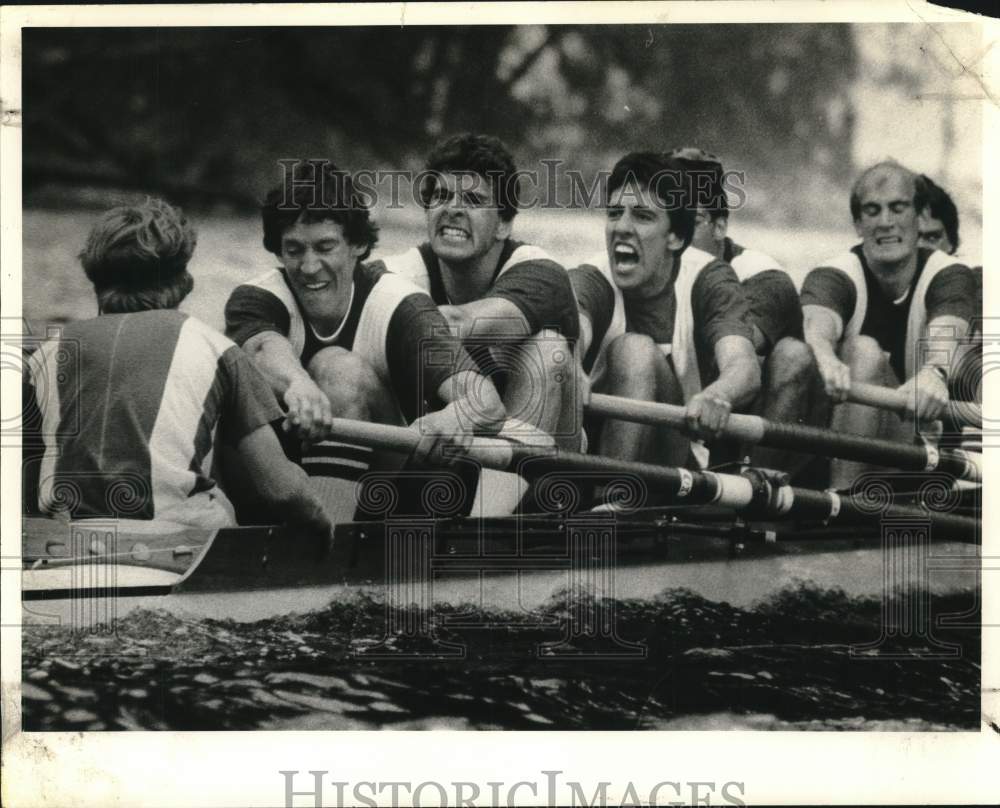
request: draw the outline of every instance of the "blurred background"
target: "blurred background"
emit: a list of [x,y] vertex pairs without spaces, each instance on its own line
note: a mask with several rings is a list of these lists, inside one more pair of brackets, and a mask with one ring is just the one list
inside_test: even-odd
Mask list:
[[[542,161],[561,160],[555,182],[566,185],[565,169],[574,169],[587,181],[629,149],[698,145],[721,156],[726,169],[745,172],[745,205],[733,213],[729,230],[738,241],[770,253],[796,273],[854,242],[847,202],[850,182],[864,165],[889,155],[931,176],[951,193],[960,210],[963,252],[980,255],[982,88],[976,74],[984,48],[978,23],[930,25],[905,24],[590,26],[508,26],[291,28],[25,29],[23,40],[24,311],[35,325],[94,315],[96,308],[76,257],[99,209],[151,193],[184,207],[199,227],[199,246],[191,266],[197,289],[184,307],[217,327],[228,290],[275,262],[261,247],[256,204],[279,176],[279,158],[330,158],[344,169],[418,169],[436,139],[465,129],[496,134],[509,144],[523,170],[545,172]],[[515,237],[543,245],[569,265],[603,247],[602,213],[596,203],[588,210],[527,210],[515,222]],[[412,204],[386,211],[382,198],[375,212],[383,231],[376,257],[410,247],[423,237],[422,213]]]

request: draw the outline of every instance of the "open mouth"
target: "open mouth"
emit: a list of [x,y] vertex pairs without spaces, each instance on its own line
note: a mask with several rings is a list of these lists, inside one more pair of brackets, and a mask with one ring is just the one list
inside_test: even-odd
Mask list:
[[310,292],[317,292],[327,288],[330,284],[330,281],[324,281],[320,282],[301,283],[301,288]]
[[639,257],[638,252],[632,245],[623,243],[616,243],[613,247],[613,261],[616,269],[623,270],[630,270],[635,268],[639,262]]
[[442,226],[438,231],[443,240],[454,242],[463,242],[469,240],[470,236],[469,232],[461,228],[453,226]]
[[880,246],[889,246],[902,244],[902,239],[898,236],[884,236],[876,238],[876,243]]

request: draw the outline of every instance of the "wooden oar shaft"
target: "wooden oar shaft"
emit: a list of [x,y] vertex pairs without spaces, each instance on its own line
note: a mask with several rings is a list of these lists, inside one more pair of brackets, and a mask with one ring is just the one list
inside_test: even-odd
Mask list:
[[[879,522],[886,514],[872,512],[869,504],[850,496],[793,487],[762,484],[747,476],[696,471],[563,451],[553,447],[536,447],[495,439],[475,439],[469,454],[485,467],[517,472],[527,477],[535,477],[548,472],[576,473],[637,480],[678,505],[717,504],[763,516],[863,523]],[[411,428],[366,423],[344,419],[334,419],[329,437],[371,446],[380,449],[408,453],[417,447],[421,436]],[[957,538],[975,539],[978,527],[978,520],[910,507],[897,506],[892,509],[894,516],[922,521],[946,530]]]
[[[876,464],[913,471],[940,470],[966,480],[981,482],[980,468],[970,454],[963,451],[937,451],[930,447],[906,444],[842,433],[810,426],[775,423],[755,415],[731,414],[724,433],[726,437],[768,447]],[[589,406],[591,412],[602,416],[641,423],[686,429],[685,407],[594,393]]]
[[[851,402],[885,409],[904,415],[910,412],[911,406],[907,395],[896,389],[853,381],[847,398]],[[949,411],[956,420],[965,425],[981,428],[982,422],[981,405],[972,402],[952,401],[949,406]]]

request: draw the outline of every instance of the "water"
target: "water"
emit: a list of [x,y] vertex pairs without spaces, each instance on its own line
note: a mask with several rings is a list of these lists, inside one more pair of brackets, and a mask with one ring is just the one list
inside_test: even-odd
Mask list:
[[[115,635],[81,634],[66,628],[30,627],[24,631],[22,704],[25,730],[222,729],[679,729],[978,730],[980,700],[980,642],[978,628],[941,628],[933,638],[898,639],[853,656],[850,647],[878,639],[881,605],[877,600],[851,598],[841,592],[798,586],[750,609],[740,609],[676,589],[651,600],[615,602],[619,643],[587,637],[559,646],[568,616],[586,614],[595,602],[558,596],[533,616],[438,607],[431,613],[395,614],[397,629],[386,635],[386,609],[380,601],[360,596],[311,612],[252,623],[184,618],[161,611],[136,611],[119,622]],[[966,612],[972,596],[936,596],[931,604],[935,614]],[[955,643],[960,655],[948,659],[935,656],[937,642]],[[412,630],[429,618],[437,624],[433,638]],[[644,656],[629,655],[633,642],[645,645]],[[606,652],[602,659],[579,655],[594,650]]]

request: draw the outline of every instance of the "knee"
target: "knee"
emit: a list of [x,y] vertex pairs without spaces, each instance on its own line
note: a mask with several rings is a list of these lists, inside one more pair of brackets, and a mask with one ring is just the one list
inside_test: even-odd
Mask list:
[[607,357],[607,392],[614,394],[653,400],[673,401],[684,396],[672,367],[665,358],[658,345],[648,336],[636,333],[627,333],[618,337],[609,345]]
[[307,368],[310,375],[327,396],[335,416],[363,420],[372,420],[373,414],[379,410],[379,397],[384,394],[383,385],[373,367],[357,354],[338,347],[330,347],[319,351],[309,362]]
[[862,382],[879,381],[885,376],[886,359],[885,352],[874,338],[864,335],[859,335],[845,340],[840,351],[841,360],[850,367],[852,379]]
[[607,361],[610,369],[627,374],[640,373],[651,373],[655,363],[661,355],[660,350],[651,337],[643,334],[629,332],[621,335],[614,339],[608,347]]
[[772,386],[784,386],[792,384],[806,384],[813,373],[815,363],[812,351],[808,345],[802,341],[791,337],[784,337],[776,343],[767,360],[766,368],[768,380]]

